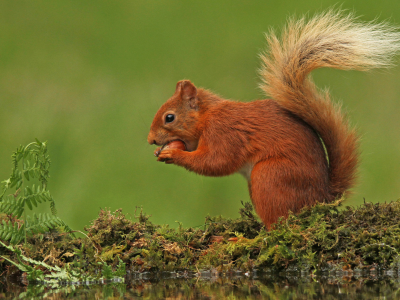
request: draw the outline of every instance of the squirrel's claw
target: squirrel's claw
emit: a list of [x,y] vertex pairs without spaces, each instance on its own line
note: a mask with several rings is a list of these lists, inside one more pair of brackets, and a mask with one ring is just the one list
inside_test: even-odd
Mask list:
[[157,147],[154,152],[154,156],[157,157],[158,157],[161,152],[162,147]]

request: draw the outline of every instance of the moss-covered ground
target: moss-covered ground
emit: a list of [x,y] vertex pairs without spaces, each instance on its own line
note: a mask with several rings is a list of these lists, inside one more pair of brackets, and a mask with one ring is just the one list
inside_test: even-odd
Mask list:
[[[206,217],[204,225],[197,228],[184,228],[180,223],[177,229],[164,225],[155,225],[141,209],[137,209],[132,220],[128,218],[119,210],[112,212],[105,209],[100,211],[98,218],[85,228],[85,238],[77,238],[59,228],[45,234],[38,234],[28,238],[26,243],[15,246],[23,256],[50,266],[70,270],[79,269],[79,278],[83,279],[98,273],[106,265],[116,270],[121,261],[125,263],[126,269],[130,274],[153,272],[175,272],[180,276],[192,276],[196,274],[223,274],[239,272],[305,272],[312,273],[328,271],[343,272],[377,271],[381,269],[398,271],[400,264],[400,201],[379,204],[365,203],[359,207],[343,207],[340,200],[331,204],[320,204],[304,209],[297,215],[291,214],[287,219],[283,219],[268,232],[256,216],[250,203],[244,204],[238,219],[229,219],[221,217]],[[24,275],[22,270],[9,261],[19,262],[20,257],[5,247],[0,245],[0,274],[9,277]],[[37,264],[31,265],[46,274],[52,270]]]

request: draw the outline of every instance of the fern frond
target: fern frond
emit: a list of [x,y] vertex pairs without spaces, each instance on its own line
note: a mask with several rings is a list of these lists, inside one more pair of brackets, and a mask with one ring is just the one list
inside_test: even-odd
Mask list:
[[[0,225],[0,240],[9,241],[13,244],[17,243],[24,239],[29,235],[47,232],[58,227],[73,235],[71,228],[56,216],[57,212],[54,200],[47,188],[49,176],[49,170],[51,163],[47,150],[47,142],[41,142],[36,139],[36,141],[25,146],[19,146],[12,156],[13,169],[9,178],[1,182],[3,185],[0,189],[0,213],[6,214],[9,222],[3,221]],[[40,214],[26,217],[26,206],[31,210],[43,202],[50,202],[50,207],[52,215],[48,214]],[[41,183],[35,187],[35,185],[29,186],[26,183],[35,177]],[[16,191],[5,197],[7,190],[15,187]],[[14,220],[20,218],[24,215],[23,222]]]
[[4,197],[2,202],[0,202],[0,212],[5,214],[14,216],[18,218],[20,218],[23,213],[24,209],[24,204],[23,199],[19,198],[15,199],[16,198],[12,195],[8,195],[7,197]]
[[19,243],[23,238],[24,240],[24,225],[19,226],[18,228],[19,224],[15,221],[12,225],[11,221],[7,222],[3,220],[0,225],[0,240],[5,241],[10,241],[11,244],[15,244]]
[[57,214],[57,210],[55,206],[55,203],[53,198],[51,198],[50,204],[50,208],[53,215],[55,216]]
[[44,233],[47,232],[52,229],[55,229],[56,227],[65,225],[63,221],[59,218],[55,216],[45,213],[36,214],[34,213],[32,217],[30,216],[27,217],[27,223],[26,230],[32,234],[40,233]]
[[11,260],[4,256],[0,256],[2,258],[6,260],[10,263],[17,267],[17,268],[23,272],[27,272],[29,271],[27,267],[25,265],[21,264],[19,264]]
[[50,207],[53,213],[52,203],[54,203],[54,200],[51,195],[49,191],[42,189],[38,186],[35,189],[35,185],[32,185],[32,188],[28,186],[24,188],[24,194],[25,196],[21,198],[31,211],[33,209],[32,205],[36,207],[37,207],[37,203],[40,203],[48,201],[50,202]]
[[61,271],[61,268],[55,265],[54,267],[47,264],[41,261],[38,261],[27,257],[23,255],[20,255],[23,260],[30,263],[34,265],[41,266],[48,269],[49,270],[53,271],[57,271],[57,272]]

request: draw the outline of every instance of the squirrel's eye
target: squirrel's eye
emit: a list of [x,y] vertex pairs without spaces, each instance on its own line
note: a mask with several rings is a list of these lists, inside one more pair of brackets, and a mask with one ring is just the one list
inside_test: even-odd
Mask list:
[[174,121],[175,117],[175,115],[173,114],[168,114],[167,116],[166,114],[165,121],[166,123],[170,123]]

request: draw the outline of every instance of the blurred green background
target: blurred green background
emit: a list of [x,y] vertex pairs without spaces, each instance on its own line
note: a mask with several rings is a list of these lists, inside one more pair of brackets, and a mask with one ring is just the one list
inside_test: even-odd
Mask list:
[[[49,188],[56,202],[60,217],[75,229],[81,229],[96,217],[100,207],[123,208],[124,212],[133,215],[136,206],[143,206],[154,222],[174,224],[177,219],[187,226],[202,225],[206,214],[236,217],[241,200],[249,201],[246,181],[239,175],[222,178],[210,178],[198,176],[179,167],[157,163],[153,153],[154,147],[147,144],[146,139],[152,119],[160,105],[173,94],[176,82],[188,78],[198,86],[205,87],[227,98],[245,101],[265,98],[258,88],[259,81],[257,70],[260,66],[258,55],[265,45],[264,34],[270,27],[281,28],[289,15],[318,12],[335,5],[337,1],[134,1],[0,1],[0,137],[0,180],[8,178],[11,168],[10,156],[17,146],[39,139],[48,140],[52,164]],[[320,88],[329,86],[334,99],[341,101],[352,123],[357,126],[362,137],[362,162],[360,170],[360,182],[348,204],[360,204],[364,198],[368,201],[390,201],[400,198],[400,66],[387,70],[378,70],[366,73],[352,71],[318,70],[312,75]],[[355,0],[342,2],[342,8],[353,10],[364,20],[378,19],[400,24],[400,1],[379,1]]]

